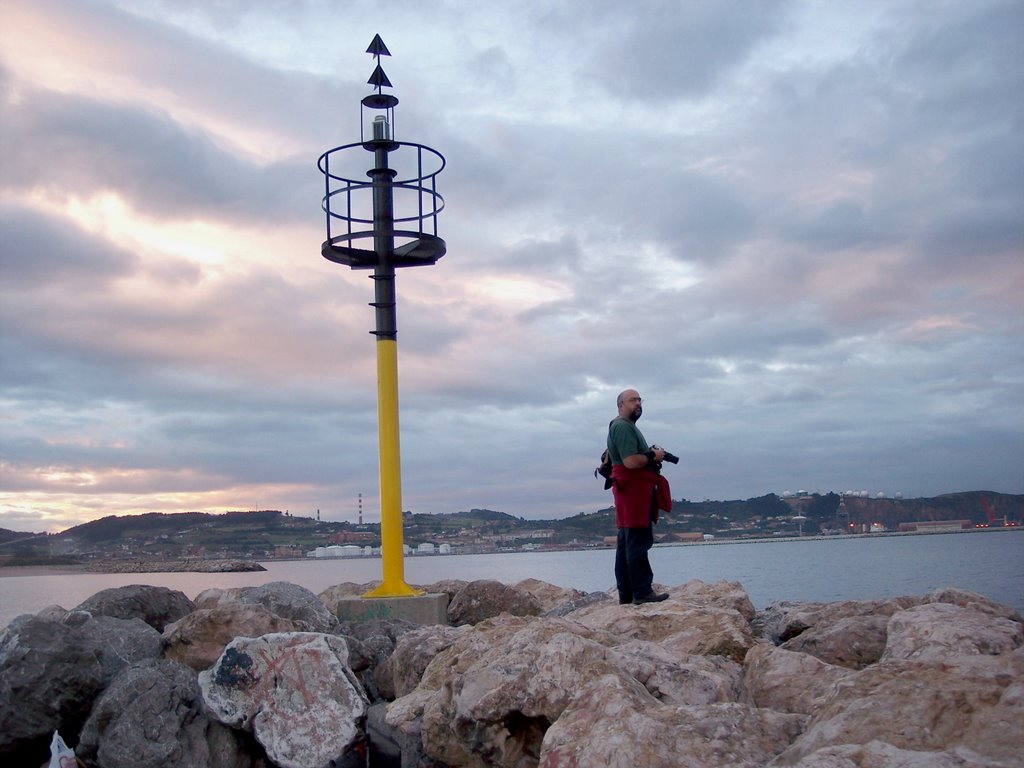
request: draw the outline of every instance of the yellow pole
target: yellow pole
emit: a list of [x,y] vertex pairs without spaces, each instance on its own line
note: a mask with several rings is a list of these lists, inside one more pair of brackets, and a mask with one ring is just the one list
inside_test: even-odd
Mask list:
[[378,408],[381,526],[382,584],[367,593],[362,597],[398,597],[424,594],[405,583],[404,568],[398,404],[397,343],[395,339],[379,338],[377,342]]

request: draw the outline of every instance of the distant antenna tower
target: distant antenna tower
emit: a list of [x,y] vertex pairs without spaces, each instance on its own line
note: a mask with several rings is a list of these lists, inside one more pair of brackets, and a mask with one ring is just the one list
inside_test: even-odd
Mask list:
[[360,492],[358,495],[358,523],[361,527],[363,524],[362,496]]

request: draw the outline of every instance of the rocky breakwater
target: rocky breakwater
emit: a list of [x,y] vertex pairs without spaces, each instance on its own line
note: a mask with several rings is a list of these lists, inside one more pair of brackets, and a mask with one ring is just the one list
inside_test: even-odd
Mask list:
[[449,594],[449,626],[418,626],[394,620],[341,624],[330,609],[342,597],[363,593],[371,585],[341,584],[318,595],[288,583],[203,592],[194,601],[163,588],[129,587],[104,591],[69,612],[56,606],[15,619],[0,635],[0,759],[6,765],[41,766],[56,728],[87,766],[348,767],[443,768],[447,766],[694,768],[733,766],[797,766],[801,768],[1000,768],[1024,765],[1024,627],[1014,610],[972,593],[947,588],[924,596],[819,604],[777,603],[757,613],[740,583],[692,581],[670,589],[665,603],[621,607],[611,593],[585,594],[530,580],[511,586],[489,581],[437,583],[424,588]]
[[253,572],[266,571],[265,567],[255,561],[224,559],[205,560],[186,559],[182,560],[104,560],[88,563],[87,571],[99,573],[138,573],[183,572],[218,573],[235,572]]

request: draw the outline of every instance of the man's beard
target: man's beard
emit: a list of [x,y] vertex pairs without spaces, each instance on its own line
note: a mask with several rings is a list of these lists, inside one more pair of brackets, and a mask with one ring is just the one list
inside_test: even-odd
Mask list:
[[630,420],[634,423],[639,419],[642,414],[642,407],[638,406],[629,416]]

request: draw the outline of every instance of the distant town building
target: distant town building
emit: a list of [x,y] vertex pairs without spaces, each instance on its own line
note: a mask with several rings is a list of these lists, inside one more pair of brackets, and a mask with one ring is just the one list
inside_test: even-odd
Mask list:
[[973,523],[969,520],[958,520],[932,521],[919,521],[900,523],[898,528],[902,532],[946,532],[964,530],[974,528]]
[[704,540],[705,536],[702,532],[681,532],[673,534],[673,538],[681,542],[698,542]]
[[368,542],[373,541],[379,538],[377,534],[371,531],[341,531],[341,532],[330,534],[327,541],[331,544],[342,544],[356,542]]
[[363,555],[363,548],[354,545],[338,546],[340,545],[332,545],[325,547],[321,546],[306,555],[318,559],[348,557],[355,557]]
[[544,529],[542,530],[535,530],[519,531],[495,535],[490,537],[496,544],[507,543],[513,543],[523,540],[550,539],[554,537],[555,533],[554,529]]

